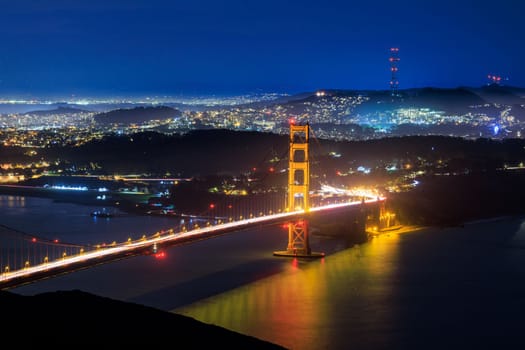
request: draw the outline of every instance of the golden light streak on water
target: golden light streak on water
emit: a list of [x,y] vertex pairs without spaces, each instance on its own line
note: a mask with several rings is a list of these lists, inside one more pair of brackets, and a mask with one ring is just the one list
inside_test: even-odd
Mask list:
[[390,233],[381,235],[362,245],[358,245],[320,259],[307,262],[295,259],[290,261],[289,269],[281,273],[172,311],[212,324],[276,343],[291,349],[329,349],[332,333],[340,322],[345,322],[337,311],[337,300],[346,300],[342,305],[348,305],[348,299],[358,315],[368,315],[370,319],[362,319],[358,322],[388,324],[393,321],[388,313],[381,309],[385,299],[390,295],[389,287],[395,277],[399,243],[399,233]]

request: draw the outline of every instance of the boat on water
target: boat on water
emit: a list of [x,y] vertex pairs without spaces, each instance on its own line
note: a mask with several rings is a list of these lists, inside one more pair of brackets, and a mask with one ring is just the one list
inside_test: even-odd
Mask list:
[[94,217],[100,217],[107,218],[114,217],[114,214],[111,213],[103,210],[98,210],[91,212],[91,216]]

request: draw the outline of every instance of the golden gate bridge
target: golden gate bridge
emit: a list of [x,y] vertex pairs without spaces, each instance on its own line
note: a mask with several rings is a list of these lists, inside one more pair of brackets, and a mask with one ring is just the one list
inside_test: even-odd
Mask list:
[[288,179],[288,190],[285,198],[276,199],[272,198],[255,206],[247,204],[242,208],[237,208],[232,216],[216,218],[211,217],[207,220],[182,221],[171,228],[119,242],[101,243],[84,245],[60,241],[41,237],[0,225],[0,289],[6,289],[33,282],[38,280],[127,257],[146,254],[162,254],[162,249],[171,246],[190,243],[219,236],[230,232],[243,230],[251,227],[287,223],[288,233],[288,242],[284,250],[274,251],[273,255],[303,258],[317,258],[325,255],[321,252],[312,252],[309,243],[309,221],[315,218],[349,210],[362,210],[364,206],[374,205],[377,210],[377,217],[380,222],[386,215],[384,209],[385,198],[374,193],[364,191],[356,193],[326,185],[322,190],[339,195],[327,201],[313,201],[310,191],[309,124],[297,125],[290,123],[290,137]]

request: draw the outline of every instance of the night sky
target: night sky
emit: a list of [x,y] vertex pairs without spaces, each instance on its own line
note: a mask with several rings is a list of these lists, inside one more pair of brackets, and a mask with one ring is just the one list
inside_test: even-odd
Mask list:
[[255,1],[243,0],[193,0],[189,1],[169,0],[15,0],[0,0],[0,94],[59,95],[222,94],[265,92],[295,93],[320,89],[388,89],[391,73],[388,59],[390,47],[399,47],[399,89],[428,86],[442,87],[479,86],[488,83],[487,74],[499,74],[506,85],[525,87],[525,25],[523,21],[525,1],[517,0],[480,1],[454,0],[425,1],[387,0],[344,1],[276,0]]

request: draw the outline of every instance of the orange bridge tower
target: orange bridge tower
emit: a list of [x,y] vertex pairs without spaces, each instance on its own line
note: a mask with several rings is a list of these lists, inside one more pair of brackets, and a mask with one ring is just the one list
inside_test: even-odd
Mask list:
[[323,257],[325,253],[320,253],[312,252],[309,243],[308,221],[305,216],[309,211],[310,207],[309,196],[310,172],[309,165],[309,124],[301,125],[290,124],[289,170],[288,181],[287,206],[287,211],[303,211],[305,215],[300,219],[288,223],[289,236],[287,249],[284,251],[275,251],[274,255],[279,256],[302,257]]

